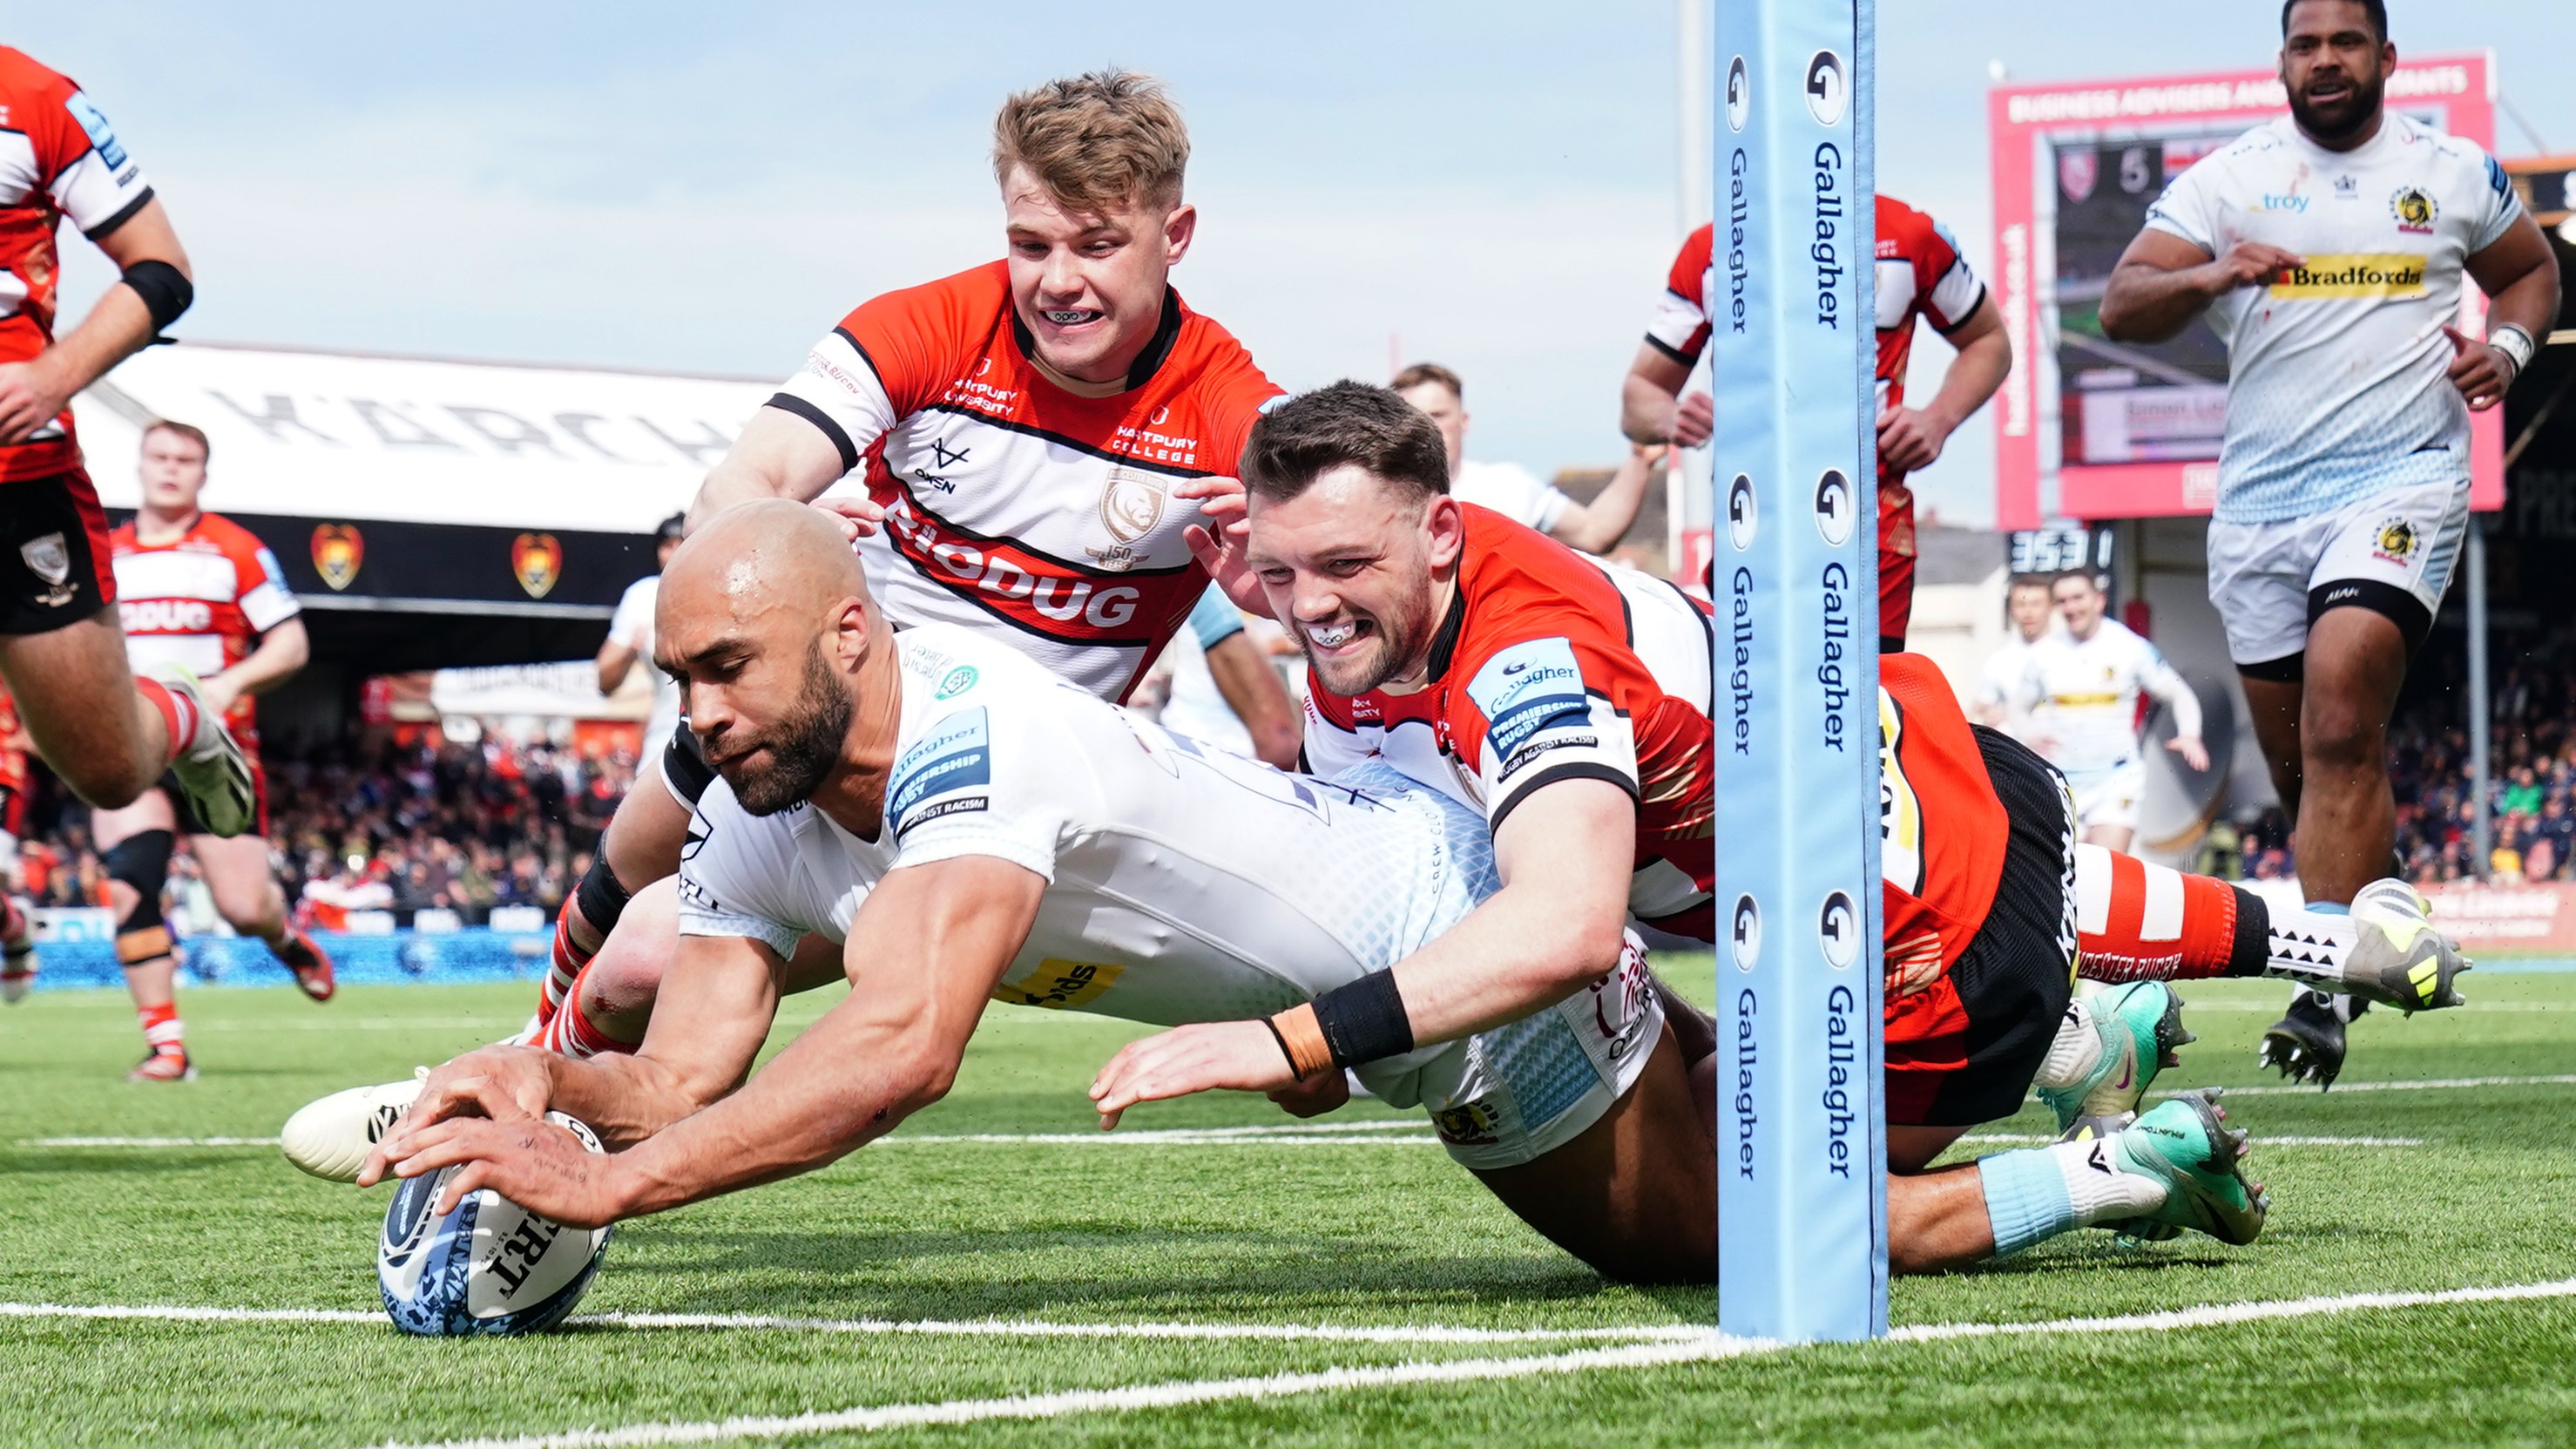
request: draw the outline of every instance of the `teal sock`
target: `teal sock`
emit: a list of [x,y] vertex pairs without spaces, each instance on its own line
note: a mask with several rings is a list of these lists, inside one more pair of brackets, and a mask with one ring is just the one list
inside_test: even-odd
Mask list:
[[2024,1149],[1983,1157],[1977,1162],[1998,1257],[2011,1254],[2080,1225],[2064,1173],[2046,1149]]
[[2307,902],[2303,908],[2310,913],[2349,917],[2350,911],[2348,903],[2336,902]]

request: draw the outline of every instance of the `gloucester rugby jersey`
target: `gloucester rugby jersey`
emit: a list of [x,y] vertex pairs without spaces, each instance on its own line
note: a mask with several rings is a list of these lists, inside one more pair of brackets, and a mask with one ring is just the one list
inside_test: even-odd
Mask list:
[[1334,697],[1309,670],[1306,748],[1309,767],[1327,776],[1374,757],[1481,810],[1494,828],[1533,791],[1560,779],[1596,777],[1616,784],[1639,799],[1632,909],[1639,918],[1679,933],[1710,937],[1712,636],[1706,606],[1649,575],[1595,561],[1486,509],[1461,504],[1467,530],[1455,597],[1434,641],[1427,684],[1411,694],[1374,691],[1352,698]]
[[[147,545],[139,542],[135,522],[129,521],[111,534],[119,605],[129,659],[135,671],[144,672],[165,661],[178,663],[203,679],[233,666],[255,649],[261,635],[301,612],[273,553],[251,533],[222,516],[202,512],[187,531],[172,541]],[[247,747],[255,744],[253,698],[245,692],[228,711],[228,722]]]
[[1085,397],[1042,374],[1010,300],[1007,263],[998,262],[876,299],[848,314],[771,402],[820,428],[889,514],[883,531],[859,545],[872,589],[898,627],[945,621],[998,632],[1047,666],[1105,699],[1121,699],[1194,605],[1207,581],[1183,541],[1200,508],[1171,494],[1183,481],[1234,476],[1247,433],[1261,406],[1279,393],[1232,336],[1167,292],[1159,331],[1118,392]]
[[[55,235],[66,219],[92,240],[103,238],[128,220],[152,198],[152,190],[101,111],[74,83],[14,49],[0,46],[0,363],[23,362],[40,355],[53,341],[60,271]],[[80,466],[69,406],[18,444],[0,445],[0,482],[62,474]]]

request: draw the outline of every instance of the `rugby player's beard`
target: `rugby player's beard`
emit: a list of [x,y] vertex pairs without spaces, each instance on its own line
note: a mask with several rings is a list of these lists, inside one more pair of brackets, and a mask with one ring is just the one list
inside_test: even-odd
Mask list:
[[1432,593],[1427,587],[1418,595],[1402,599],[1400,608],[1390,612],[1365,614],[1354,611],[1354,621],[1365,620],[1378,647],[1362,657],[1326,661],[1317,655],[1301,629],[1298,638],[1324,687],[1337,696],[1351,698],[1379,688],[1406,670],[1427,651],[1434,626]]
[[825,665],[819,639],[808,647],[803,681],[793,708],[771,734],[755,737],[748,746],[730,752],[738,760],[765,746],[771,758],[765,768],[719,767],[743,809],[755,816],[767,816],[810,799],[830,771],[841,762],[841,752],[854,718],[854,704],[837,676]]
[[2310,138],[2327,145],[2350,139],[2368,126],[2380,111],[2386,78],[2383,72],[2369,77],[2349,77],[2350,92],[2344,99],[2322,109],[2310,103],[2302,91],[2291,91],[2287,99],[2295,122]]

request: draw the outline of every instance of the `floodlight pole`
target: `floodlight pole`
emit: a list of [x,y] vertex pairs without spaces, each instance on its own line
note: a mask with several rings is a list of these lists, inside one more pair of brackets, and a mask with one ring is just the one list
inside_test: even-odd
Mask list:
[[1887,1331],[1885,1129],[1882,1096],[1875,398],[1874,0],[1717,0],[1712,265],[1707,294],[1718,423],[1714,446],[1716,854],[1720,1323],[1728,1333],[1781,1340],[1862,1339]]

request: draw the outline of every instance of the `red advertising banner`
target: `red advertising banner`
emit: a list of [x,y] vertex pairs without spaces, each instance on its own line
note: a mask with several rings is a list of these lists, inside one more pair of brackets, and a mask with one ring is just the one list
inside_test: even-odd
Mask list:
[[2576,885],[2561,882],[2480,884],[2463,882],[2430,891],[2435,925],[2461,942],[2463,949],[2473,960],[2536,956],[2576,958]]
[[[2167,183],[2193,162],[2287,110],[2283,86],[2272,70],[2242,71],[1996,88],[1989,94],[1996,251],[1990,282],[2014,350],[2013,369],[1991,408],[1998,438],[1997,528],[2034,529],[2050,518],[2098,519],[2207,513],[2215,504],[2226,391],[2226,349],[2204,319],[2170,342],[2143,346],[2108,343],[2093,320],[2109,272]],[[2441,130],[2494,147],[2493,57],[2481,53],[2404,59],[2386,86],[2386,104]],[[2489,511],[2503,505],[2501,409],[2472,415],[2472,506]],[[2469,286],[2463,304],[2463,330],[2482,330],[2484,300]]]

